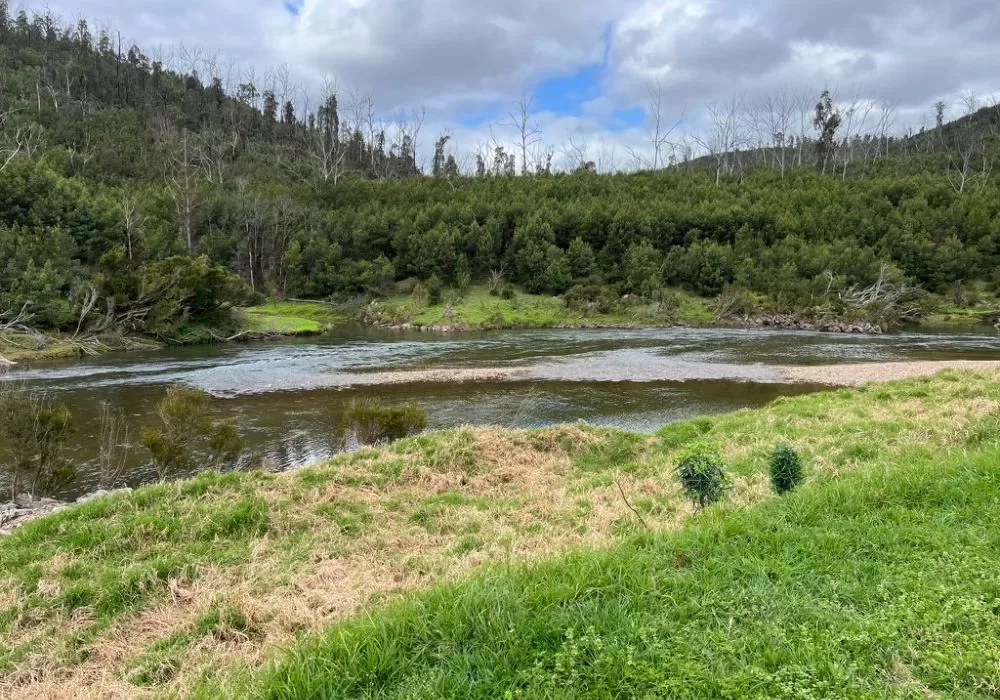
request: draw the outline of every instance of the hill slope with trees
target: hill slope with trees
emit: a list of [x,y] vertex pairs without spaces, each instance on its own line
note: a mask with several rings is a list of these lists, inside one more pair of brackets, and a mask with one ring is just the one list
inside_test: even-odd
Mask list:
[[488,281],[497,296],[511,283],[530,293],[563,295],[567,307],[612,311],[625,296],[661,303],[667,321],[678,290],[714,299],[716,314],[747,318],[761,312],[859,318],[884,326],[934,310],[934,294],[961,306],[993,294],[1000,257],[1000,189],[992,176],[999,111],[989,106],[958,120],[915,135],[893,137],[884,116],[864,135],[854,123],[858,107],[821,96],[810,133],[753,146],[749,116],[733,108],[713,129],[737,119],[744,136],[732,142],[703,135],[709,156],[636,173],[599,174],[584,158],[572,173],[551,172],[551,158],[518,174],[516,149],[498,145],[488,159],[478,154],[474,171],[463,175],[444,135],[437,139],[429,174],[419,168],[420,114],[388,124],[378,121],[371,100],[324,90],[317,108],[305,109],[291,95],[287,75],[278,70],[257,84],[246,75],[231,81],[210,61],[197,62],[206,72],[177,73],[106,31],[95,32],[84,22],[68,28],[46,15],[29,16],[0,2],[0,331],[54,330],[80,337],[139,334],[167,338],[205,338],[189,332],[194,325],[236,330],[232,309],[269,297],[345,301],[448,288],[457,299],[471,283]]

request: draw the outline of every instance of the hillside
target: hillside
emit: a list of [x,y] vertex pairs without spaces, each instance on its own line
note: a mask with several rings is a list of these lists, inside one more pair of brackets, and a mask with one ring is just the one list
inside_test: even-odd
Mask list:
[[[797,162],[778,169],[772,159],[727,163],[725,170],[686,168],[612,175],[542,172],[514,177],[504,148],[474,173],[458,174],[442,139],[427,174],[415,149],[417,123],[368,128],[333,90],[327,91],[317,108],[302,112],[274,79],[261,86],[246,78],[231,85],[211,62],[198,64],[203,72],[179,73],[83,23],[65,28],[46,15],[15,14],[3,2],[0,15],[0,344],[55,332],[81,339],[118,343],[122,336],[188,342],[226,338],[246,330],[231,310],[275,297],[351,301],[360,319],[391,323],[399,319],[368,318],[361,311],[370,300],[412,294],[420,303],[457,303],[473,283],[489,284],[495,294],[558,294],[572,314],[628,315],[623,296],[660,307],[665,323],[687,294],[706,298],[718,317],[794,313],[805,317],[859,319],[884,327],[954,307],[994,308],[1000,252],[998,186],[990,167],[997,148],[988,113],[946,124],[938,151],[925,133],[921,148],[831,146],[836,169],[816,169],[817,144],[803,142]],[[957,134],[973,133],[975,148],[956,166]]]
[[[28,524],[0,541],[0,688],[10,697],[164,694],[359,697],[435,697],[469,693],[480,697],[612,694],[857,697],[974,696],[996,684],[997,474],[1000,373],[947,372],[928,378],[776,401],[764,409],[674,424],[649,437],[576,425],[531,432],[469,429],[426,435],[283,475],[258,473],[211,474],[98,499]],[[723,504],[697,514],[680,494],[673,468],[681,452],[696,445],[718,445],[734,483]],[[794,446],[807,460],[807,480],[801,490],[778,500],[767,482],[767,456],[782,442]]]

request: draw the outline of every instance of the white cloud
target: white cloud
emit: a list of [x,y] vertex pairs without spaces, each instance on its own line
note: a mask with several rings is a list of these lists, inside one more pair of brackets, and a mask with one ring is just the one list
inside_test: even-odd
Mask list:
[[[243,65],[257,64],[260,77],[266,67],[286,63],[305,85],[315,86],[322,75],[335,76],[345,92],[353,88],[372,95],[384,119],[404,108],[422,104],[428,111],[420,148],[428,155],[434,135],[452,128],[455,148],[470,151],[491,138],[489,127],[457,127],[462,116],[513,103],[523,87],[606,60],[598,97],[581,106],[578,116],[538,114],[546,142],[558,147],[572,135],[599,150],[598,142],[616,140],[620,149],[643,147],[643,127],[611,133],[614,113],[645,104],[647,85],[658,78],[663,89],[668,120],[684,111],[688,129],[700,129],[704,104],[737,95],[753,98],[784,88],[794,93],[815,94],[826,87],[847,93],[862,90],[900,106],[900,124],[917,125],[931,116],[931,104],[941,97],[954,104],[967,89],[983,94],[996,90],[996,37],[1000,35],[1000,5],[994,0],[910,0],[845,0],[823,4],[786,0],[500,0],[486,4],[464,0],[303,0],[296,15],[288,11],[283,0],[128,0],[48,0],[48,7],[68,21],[81,14],[110,23],[143,45],[201,45]],[[493,135],[511,143],[513,132],[494,127]]]

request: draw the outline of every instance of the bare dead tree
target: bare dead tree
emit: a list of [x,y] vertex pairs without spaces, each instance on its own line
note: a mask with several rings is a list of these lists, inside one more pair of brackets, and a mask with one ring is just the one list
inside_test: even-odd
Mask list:
[[709,118],[709,130],[706,136],[693,136],[697,143],[708,153],[715,163],[715,181],[719,186],[723,175],[729,175],[735,172],[737,165],[738,151],[751,142],[751,133],[746,117],[744,98],[734,98],[723,103],[712,103],[707,106],[706,111]]
[[240,217],[248,259],[248,270],[251,289],[256,292],[257,286],[257,270],[260,264],[262,243],[262,230],[263,226],[261,198],[258,193],[251,194],[249,183],[244,177],[237,182],[237,191],[240,203]]
[[193,140],[190,134],[185,130],[177,136],[170,154],[170,172],[167,179],[167,190],[175,204],[179,232],[189,251],[194,248],[195,216],[199,205],[198,180],[198,171]]
[[[853,160],[862,139],[867,133],[869,119],[876,104],[875,100],[870,97],[862,97],[859,91],[855,90],[851,98],[850,102],[840,108],[842,118],[841,129],[842,139],[839,153],[841,160],[842,179],[846,179],[848,166]],[[839,154],[834,153],[834,159]]]
[[125,223],[125,251],[130,262],[133,258],[132,252],[133,248],[132,240],[141,233],[144,220],[143,216],[139,212],[139,199],[134,192],[123,191],[118,201],[122,211],[122,217]]
[[538,123],[533,119],[532,112],[534,97],[523,91],[513,111],[509,112],[510,121],[503,125],[512,128],[517,132],[521,154],[521,172],[522,176],[530,173],[528,158],[529,150],[533,149],[542,139],[542,132]]
[[771,166],[780,169],[781,177],[785,178],[789,143],[792,138],[793,120],[796,108],[795,99],[785,91],[781,90],[758,101],[753,108],[754,122],[760,144],[769,144]]
[[647,129],[647,137],[652,149],[652,171],[659,170],[662,165],[662,156],[663,150],[671,135],[683,122],[683,115],[671,125],[667,126],[664,110],[663,92],[661,82],[657,79],[647,86],[647,118],[649,122]]
[[646,159],[642,152],[634,147],[628,146],[626,150],[627,161],[629,169],[633,171],[638,171],[643,169],[646,163]]
[[343,137],[343,131],[337,110],[337,87],[334,81],[326,79],[322,90],[320,106],[314,128],[305,130],[305,149],[313,165],[313,170],[321,182],[329,182],[336,185],[345,173],[349,146]]
[[598,172],[603,174],[616,172],[618,168],[617,145],[601,137],[599,144],[597,167]]
[[586,169],[589,163],[588,158],[589,145],[585,134],[578,129],[575,133],[569,135],[566,142],[562,148],[563,155],[567,164],[567,170],[574,171]]
[[[982,187],[989,180],[994,164],[994,156],[987,136],[981,131],[968,118],[955,129],[954,140],[946,174],[948,181],[959,195],[971,189]],[[966,117],[970,117],[980,109],[980,99],[971,91],[962,96]]]
[[0,331],[24,333],[29,334],[33,334],[37,332],[29,325],[33,315],[30,311],[31,302],[25,302],[20,309],[14,308],[7,309],[6,311],[0,312]]
[[411,109],[409,120],[409,129],[412,140],[412,158],[414,166],[420,174],[425,171],[424,164],[418,160],[417,150],[419,143],[420,133],[423,127],[426,117],[426,108],[421,107]]

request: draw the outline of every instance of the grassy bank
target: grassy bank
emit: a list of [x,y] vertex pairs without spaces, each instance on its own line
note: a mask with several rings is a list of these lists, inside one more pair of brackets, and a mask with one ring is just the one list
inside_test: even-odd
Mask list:
[[319,334],[334,326],[343,324],[346,320],[344,314],[325,303],[317,302],[276,301],[243,310],[242,327],[247,331],[291,336]]
[[441,303],[432,304],[406,296],[396,296],[377,302],[373,312],[381,324],[468,330],[604,327],[628,327],[682,325],[707,325],[716,320],[709,301],[678,292],[669,307],[636,299],[622,304],[613,312],[590,311],[571,308],[559,297],[529,294],[518,292],[506,299],[490,295],[485,286],[474,286],[462,294],[446,292]]
[[[996,459],[1000,422],[1000,375],[947,372],[936,377],[777,401],[764,409],[670,425],[652,437],[575,425],[532,432],[472,428],[433,434],[342,457],[293,474],[216,474],[104,498],[28,524],[0,542],[0,690],[25,697],[45,695],[250,692],[289,696],[322,688],[328,697],[380,694],[430,698],[471,684],[477,694],[596,695],[617,687],[639,694],[762,696],[810,691],[816,696],[983,692],[997,682],[995,635],[982,636],[997,593]],[[680,495],[671,469],[680,450],[702,441],[720,446],[735,481],[728,505],[696,516]],[[810,460],[807,483],[800,493],[776,503],[766,480],[766,455],[780,442],[790,442]]]

